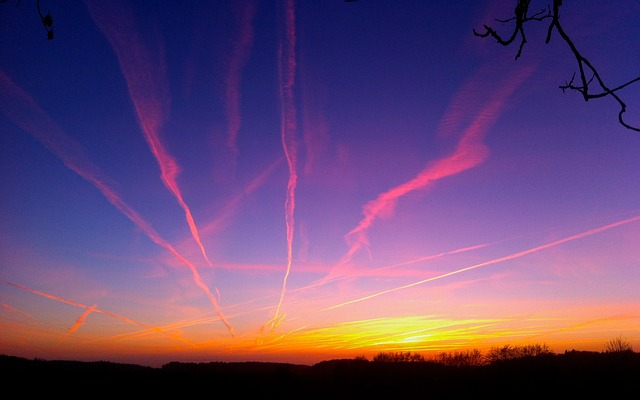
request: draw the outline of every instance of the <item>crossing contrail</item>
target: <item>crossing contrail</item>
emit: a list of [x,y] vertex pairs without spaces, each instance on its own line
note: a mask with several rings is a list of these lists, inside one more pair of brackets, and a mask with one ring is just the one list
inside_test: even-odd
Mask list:
[[[100,313],[115,318],[127,323],[143,327],[168,336],[174,339],[190,344],[190,343],[180,336],[175,334],[171,334],[159,328],[139,322],[133,320],[119,315],[96,308],[96,305],[90,306],[86,305],[34,289],[30,288],[26,286],[0,279],[0,282],[37,295],[74,306],[87,310],[78,320],[83,320],[91,312]],[[77,320],[76,323],[69,331],[77,329],[79,325]]]
[[167,250],[191,271],[195,284],[204,291],[221,319],[233,336],[233,330],[223,313],[215,297],[204,283],[194,264],[183,256],[168,242],[135,210],[127,204],[115,190],[114,186],[101,170],[90,160],[82,146],[64,132],[40,107],[29,95],[12,81],[4,72],[0,69],[0,99],[9,106],[1,108],[5,115],[17,125],[40,141],[70,169],[95,186],[107,199],[114,206],[135,224],[154,242]]
[[600,233],[604,231],[612,229],[622,225],[640,221],[640,215],[634,217],[612,223],[561,239],[539,246],[498,258],[453,271],[398,287],[382,291],[357,299],[345,302],[323,309],[325,311],[342,307],[355,303],[367,300],[386,294],[406,289],[444,278],[476,269],[515,259],[572,241]]
[[131,9],[118,1],[100,2],[87,0],[86,4],[94,21],[111,45],[116,55],[127,84],[130,96],[135,108],[140,126],[152,153],[156,159],[160,169],[162,182],[174,196],[183,210],[191,233],[208,265],[213,266],[201,240],[200,235],[190,208],[184,199],[177,181],[180,170],[178,163],[166,148],[160,137],[160,130],[168,116],[170,100],[163,49],[158,49],[156,55],[145,45],[136,28]]

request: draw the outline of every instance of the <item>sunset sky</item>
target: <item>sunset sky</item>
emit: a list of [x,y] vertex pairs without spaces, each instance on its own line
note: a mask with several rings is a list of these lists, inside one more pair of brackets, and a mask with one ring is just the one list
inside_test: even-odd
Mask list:
[[[308,364],[335,358],[371,357],[380,352],[411,351],[423,354],[540,343],[559,353],[569,349],[603,351],[607,342],[620,337],[640,351],[640,135],[618,123],[619,104],[608,97],[585,102],[578,93],[558,89],[578,70],[575,58],[557,34],[545,45],[547,21],[530,25],[521,58],[515,59],[518,43],[507,48],[472,33],[488,23],[506,33],[512,26],[495,22],[513,16],[514,0],[458,1],[387,0],[99,1],[40,1],[41,10],[54,18],[54,40],[48,40],[34,1],[7,1],[0,9],[0,354],[47,359],[104,360],[158,366],[171,361],[272,361]],[[640,75],[640,4],[636,1],[564,1],[562,26],[612,88]],[[619,92],[629,107],[626,119],[640,127],[640,82]],[[531,10],[547,7],[540,1]]]

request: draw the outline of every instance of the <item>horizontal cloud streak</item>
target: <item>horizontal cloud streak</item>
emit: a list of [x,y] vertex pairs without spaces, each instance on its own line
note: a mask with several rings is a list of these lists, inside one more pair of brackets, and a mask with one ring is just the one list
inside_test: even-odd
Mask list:
[[383,291],[351,301],[346,302],[326,308],[323,311],[339,308],[351,304],[367,300],[386,294],[406,289],[444,278],[472,270],[515,259],[572,241],[596,234],[627,224],[640,221],[640,215],[630,218],[612,223],[561,239],[539,246],[502,257],[453,271],[409,284]]
[[239,25],[239,29],[233,42],[232,52],[228,61],[225,83],[225,110],[228,122],[228,133],[227,144],[236,156],[238,152],[237,143],[237,139],[241,126],[241,92],[240,88],[241,84],[242,70],[248,59],[252,48],[254,32],[252,23],[258,7],[254,1],[245,1],[233,4],[235,16]]
[[[47,293],[18,284],[0,279],[0,281],[6,284],[31,293],[53,300],[88,310],[83,313],[83,315],[77,319],[82,322],[90,312],[94,312],[103,314],[120,320],[127,323],[143,327],[168,336],[172,338],[189,344],[190,343],[177,334],[171,334],[159,328],[139,322],[133,320],[116,314],[99,309],[95,305],[89,306]],[[77,328],[78,323],[76,320],[76,323],[72,329]]]

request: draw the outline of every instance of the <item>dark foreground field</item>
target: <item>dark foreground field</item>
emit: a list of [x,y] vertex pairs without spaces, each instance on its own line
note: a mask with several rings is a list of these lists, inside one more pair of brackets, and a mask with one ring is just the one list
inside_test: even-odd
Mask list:
[[406,396],[413,398],[473,398],[480,395],[514,399],[544,397],[555,398],[559,395],[612,399],[640,398],[640,353],[632,352],[616,353],[568,352],[561,354],[511,360],[479,367],[450,367],[429,362],[372,362],[364,360],[334,360],[322,362],[311,366],[280,363],[246,362],[230,363],[217,362],[205,363],[169,363],[159,368],[107,362],[92,362],[32,360],[8,356],[0,356],[4,394],[15,393],[12,397],[61,396],[76,398],[125,398],[159,396],[166,398],[189,395],[207,398],[243,398],[256,395],[268,399],[296,398],[307,399],[332,397],[337,398],[374,398]]

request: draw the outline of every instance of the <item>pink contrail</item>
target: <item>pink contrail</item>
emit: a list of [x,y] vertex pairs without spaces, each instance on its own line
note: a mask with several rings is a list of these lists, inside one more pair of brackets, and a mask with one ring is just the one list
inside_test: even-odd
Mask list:
[[184,200],[176,178],[180,172],[179,165],[167,150],[160,138],[160,129],[167,118],[170,98],[166,76],[166,68],[162,49],[154,56],[144,44],[135,27],[133,13],[125,3],[111,1],[107,2],[86,0],[86,4],[93,19],[113,48],[128,86],[130,96],[134,105],[142,131],[161,170],[161,180],[177,200],[184,212],[191,233],[209,266],[213,265],[206,252],[190,209]]
[[450,255],[458,254],[479,249],[488,246],[488,244],[481,244],[477,245],[469,246],[449,251],[443,252],[438,253],[433,255],[425,256],[387,266],[381,267],[374,269],[374,271],[379,271],[398,267],[417,263],[441,258]]
[[343,265],[351,260],[355,253],[364,246],[368,245],[367,232],[375,220],[383,216],[391,214],[398,200],[402,197],[414,191],[422,189],[446,177],[452,176],[482,164],[488,157],[489,150],[483,141],[485,135],[498,118],[501,112],[510,96],[524,81],[533,71],[532,67],[520,69],[518,73],[509,79],[497,90],[485,99],[486,103],[464,132],[452,154],[429,164],[414,178],[383,193],[373,200],[366,204],[363,211],[364,217],[357,226],[345,236],[349,244],[349,250],[338,265]]
[[294,89],[296,64],[295,51],[296,38],[295,21],[295,9],[294,0],[284,0],[284,31],[281,35],[278,51],[279,81],[281,116],[281,138],[289,170],[289,176],[285,206],[285,213],[287,248],[287,264],[280,297],[274,316],[271,322],[271,330],[275,329],[281,320],[280,311],[286,291],[288,277],[290,273],[292,261],[294,228],[295,194],[297,182],[297,143],[295,134],[297,126],[296,121],[296,112],[294,100]]
[[324,109],[327,98],[326,88],[315,79],[318,74],[314,74],[308,63],[303,61],[298,69],[301,83],[301,91],[302,109],[301,113],[302,123],[302,135],[304,147],[305,165],[301,168],[305,175],[309,175],[313,173],[320,158],[327,149],[329,141],[329,124],[324,114]]
[[205,225],[201,230],[202,233],[209,234],[214,233],[222,229],[230,218],[235,214],[242,200],[247,196],[251,194],[261,186],[266,180],[280,165],[283,161],[283,157],[279,157],[252,180],[248,184],[242,191],[233,197],[222,207],[220,212],[216,218]]
[[229,60],[225,85],[225,110],[228,121],[228,134],[227,145],[236,156],[238,152],[237,143],[237,139],[241,125],[241,114],[240,110],[241,102],[241,93],[240,89],[242,70],[249,57],[253,43],[254,34],[252,22],[257,10],[257,4],[253,1],[246,1],[239,4],[233,4],[234,12],[239,23],[240,29],[237,36],[233,42],[233,47],[231,56]]
[[27,313],[24,312],[9,305],[5,303],[0,303],[0,305],[2,308],[4,310],[11,313],[15,313],[21,316],[31,318],[31,316]]
[[479,79],[478,75],[488,76],[491,72],[490,68],[484,67],[475,75],[469,78],[450,100],[446,110],[440,120],[436,132],[439,137],[451,137],[458,133],[473,117],[473,113],[469,109],[470,105],[480,107],[483,103],[486,97],[486,93],[491,90],[491,84],[494,80]]
[[380,292],[364,297],[329,307],[322,310],[323,311],[339,308],[347,305],[377,297],[386,294],[409,288],[472,270],[503,262],[512,260],[518,258],[569,242],[600,233],[617,227],[623,225],[635,222],[640,221],[640,215],[612,223],[567,237],[539,246],[502,257],[446,273],[416,282]]
[[96,303],[88,308],[87,308],[85,312],[78,318],[72,327],[68,329],[68,334],[70,335],[76,331],[81,325],[83,325],[88,315],[95,311],[97,307]]
[[[120,320],[127,323],[140,326],[168,336],[174,339],[190,344],[190,343],[178,335],[168,333],[160,328],[141,323],[119,315],[96,308],[96,306],[89,306],[63,298],[18,284],[0,279],[0,282],[17,288],[46,298],[64,303],[88,310],[77,320],[83,319],[91,312],[97,312]],[[79,325],[77,321],[75,325]]]
[[297,290],[304,290],[309,289],[327,284],[331,282],[352,278],[372,276],[382,276],[379,272],[426,261],[436,260],[451,255],[453,255],[475,250],[488,246],[488,244],[478,244],[480,245],[475,245],[435,254],[421,257],[373,269],[360,272],[361,271],[354,270],[348,275],[334,275],[331,277],[325,277],[318,281],[306,286],[298,288]]
[[109,202],[119,210],[140,228],[152,241],[166,249],[191,271],[196,285],[205,292],[218,314],[229,330],[233,335],[233,330],[222,313],[218,303],[207,287],[202,281],[196,267],[179,253],[173,246],[160,236],[142,216],[121,199],[102,172],[86,155],[83,147],[67,135],[39,106],[33,99],[10,79],[4,72],[0,69],[0,98],[6,106],[1,109],[9,119],[40,141],[53,153],[63,161],[66,166],[99,189]]

